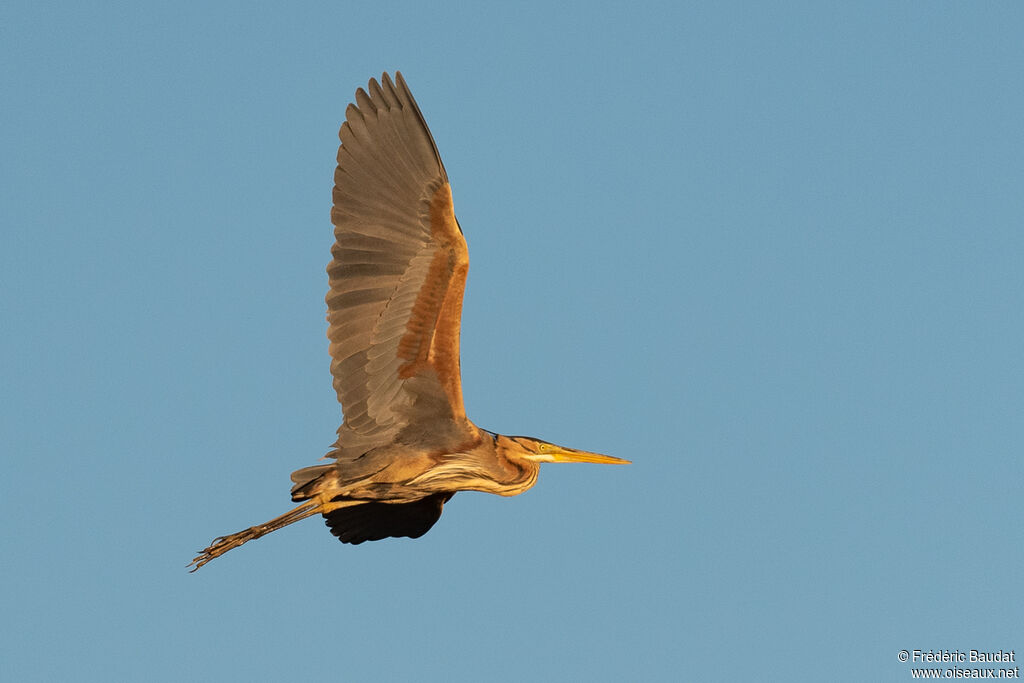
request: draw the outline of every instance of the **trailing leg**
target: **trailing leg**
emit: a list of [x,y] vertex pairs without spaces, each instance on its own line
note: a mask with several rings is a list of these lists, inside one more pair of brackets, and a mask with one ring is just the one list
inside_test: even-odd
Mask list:
[[197,555],[190,564],[192,573],[215,558],[249,541],[321,512],[321,503],[315,499],[306,502],[290,511],[263,524],[255,526],[233,534],[216,538],[211,544]]

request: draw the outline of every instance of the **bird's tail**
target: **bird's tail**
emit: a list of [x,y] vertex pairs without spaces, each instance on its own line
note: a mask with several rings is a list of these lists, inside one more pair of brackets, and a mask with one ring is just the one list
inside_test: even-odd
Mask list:
[[293,472],[291,478],[293,485],[291,492],[293,502],[298,502],[312,498],[318,493],[318,489],[326,474],[336,471],[336,465],[332,464],[319,465],[302,468]]
[[316,499],[307,501],[288,512],[267,522],[227,536],[219,537],[213,540],[209,546],[193,559],[190,565],[192,573],[213,559],[249,541],[321,512],[322,503]]

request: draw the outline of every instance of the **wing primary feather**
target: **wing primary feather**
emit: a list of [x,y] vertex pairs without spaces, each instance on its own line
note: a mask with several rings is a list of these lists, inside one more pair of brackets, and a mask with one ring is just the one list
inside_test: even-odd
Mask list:
[[405,80],[400,71],[395,71],[395,84],[400,95],[400,99],[405,101],[415,116],[423,130],[426,131],[426,136],[429,142],[435,160],[441,172],[441,176],[444,182],[448,181],[447,173],[433,137],[430,133],[424,117],[409,89]]
[[[384,91],[376,79],[371,79],[369,85],[372,95],[379,100],[380,100],[389,108],[393,108],[396,104],[388,99]],[[386,72],[382,75],[382,81],[387,82],[388,76]]]
[[[363,88],[358,88],[356,92],[356,105],[361,111],[377,114],[377,108],[372,99]],[[371,78],[370,85],[371,92],[373,89],[374,81]]]

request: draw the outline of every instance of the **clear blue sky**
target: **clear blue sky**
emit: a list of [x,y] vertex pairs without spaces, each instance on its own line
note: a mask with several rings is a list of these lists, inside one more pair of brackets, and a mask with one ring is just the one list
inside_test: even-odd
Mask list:
[[[1018,3],[572,3],[12,3],[0,11],[0,314],[3,564],[0,678],[13,681],[356,680],[910,680],[900,649],[1016,649],[1023,658],[1024,444],[1024,11]],[[449,173],[472,260],[464,312],[462,367],[468,413],[481,426],[631,458],[634,466],[545,465],[536,488],[515,499],[460,493],[426,537],[343,547],[314,519],[242,547],[190,576],[184,566],[212,538],[266,520],[288,509],[289,472],[325,454],[342,416],[330,382],[324,319],[330,195],[338,128],[357,85],[394,68],[402,69],[433,131]]]

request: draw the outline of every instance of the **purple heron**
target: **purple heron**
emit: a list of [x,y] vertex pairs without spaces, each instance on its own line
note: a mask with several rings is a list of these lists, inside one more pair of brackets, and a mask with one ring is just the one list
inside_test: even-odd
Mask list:
[[193,571],[235,547],[312,515],[322,514],[330,531],[344,543],[354,544],[391,537],[421,537],[439,519],[444,504],[458,491],[475,490],[511,497],[534,486],[542,462],[579,462],[626,464],[628,460],[559,446],[533,438],[501,435],[479,428],[466,417],[461,389],[459,343],[462,301],[468,266],[467,246],[454,212],[448,177],[428,127],[400,72],[393,81],[386,72],[379,83],[371,78],[367,90],[358,89],[341,128],[331,216],[336,238],[328,268],[327,321],[333,383],[345,417],[329,456],[335,462],[298,469],[291,475],[294,510],[262,524],[215,540],[192,561]]

